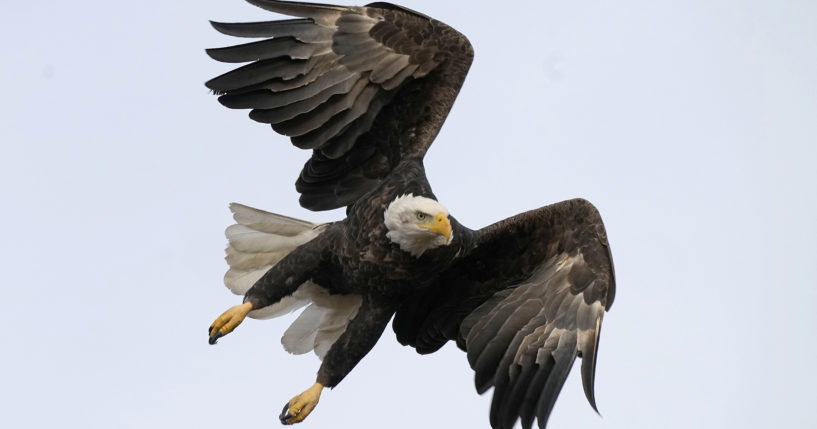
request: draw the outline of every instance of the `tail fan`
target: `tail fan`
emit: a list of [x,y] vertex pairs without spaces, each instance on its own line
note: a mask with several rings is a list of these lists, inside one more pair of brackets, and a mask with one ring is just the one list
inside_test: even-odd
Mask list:
[[[235,294],[242,295],[271,268],[294,249],[320,235],[329,224],[317,224],[267,212],[233,202],[230,207],[236,223],[227,228],[225,233],[228,239],[225,259],[230,267],[224,277],[225,285]],[[294,293],[275,304],[249,312],[249,317],[259,319],[278,317],[306,307],[301,314],[286,331],[281,340],[286,351],[295,354],[303,354],[312,351],[321,359],[345,330],[348,322],[356,316],[363,299],[358,295],[341,295],[333,294],[316,284],[306,281]]]
[[[225,259],[230,267],[224,277],[224,283],[235,294],[242,295],[271,268],[294,249],[318,236],[328,224],[317,224],[264,211],[233,202],[230,209],[237,224],[229,226],[225,232],[228,242]],[[249,317],[260,319],[276,317],[289,313],[308,304],[311,300],[296,293],[273,305],[250,312]]]

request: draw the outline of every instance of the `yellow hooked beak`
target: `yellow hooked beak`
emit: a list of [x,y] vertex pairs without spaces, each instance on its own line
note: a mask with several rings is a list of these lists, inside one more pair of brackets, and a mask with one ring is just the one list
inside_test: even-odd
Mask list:
[[446,244],[450,243],[451,240],[452,230],[450,222],[447,216],[442,213],[438,213],[430,222],[417,224],[421,227],[429,230],[442,236],[446,238]]

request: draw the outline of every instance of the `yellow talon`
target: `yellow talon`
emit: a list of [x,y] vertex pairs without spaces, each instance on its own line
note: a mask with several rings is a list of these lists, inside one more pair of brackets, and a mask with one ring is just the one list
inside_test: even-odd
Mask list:
[[252,304],[249,302],[232,307],[226,311],[215,320],[209,329],[209,344],[215,344],[218,339],[219,338],[233,331],[245,318],[252,309]]
[[299,395],[295,396],[286,404],[280,417],[282,424],[289,425],[301,422],[308,416],[315,407],[319,401],[323,386],[321,383],[315,383],[314,385]]

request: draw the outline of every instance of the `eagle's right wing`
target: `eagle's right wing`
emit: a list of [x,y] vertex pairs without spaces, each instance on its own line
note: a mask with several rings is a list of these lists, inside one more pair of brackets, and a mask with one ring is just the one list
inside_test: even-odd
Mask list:
[[227,107],[252,109],[250,118],[270,125],[276,132],[290,137],[296,147],[313,150],[312,158],[306,163],[296,184],[304,207],[313,210],[326,210],[348,205],[374,187],[404,159],[422,157],[437,134],[460,89],[473,57],[471,45],[466,38],[445,24],[404,8],[386,3],[373,3],[366,7],[347,7],[268,0],[247,0],[252,4],[271,11],[301,18],[279,21],[244,23],[212,23],[218,31],[232,36],[265,38],[260,41],[206,51],[212,58],[224,62],[248,64],[208,81],[205,85],[221,96],[218,100]]
[[530,428],[534,419],[544,428],[559,392],[576,357],[582,357],[582,379],[587,400],[596,409],[593,384],[598,343],[602,317],[612,303],[615,289],[612,261],[604,227],[597,211],[589,202],[580,199],[563,202],[518,215],[475,232],[473,247],[442,276],[439,283],[406,303],[396,314],[393,326],[400,342],[414,347],[421,353],[434,352],[449,340],[457,341],[458,346],[467,352],[468,361],[475,372],[475,383],[479,394],[494,386],[490,418],[494,429],[510,429],[519,418],[524,428]]

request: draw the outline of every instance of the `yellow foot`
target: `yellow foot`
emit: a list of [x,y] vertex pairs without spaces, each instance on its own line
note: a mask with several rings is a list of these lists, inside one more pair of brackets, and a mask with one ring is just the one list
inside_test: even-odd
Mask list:
[[295,396],[285,405],[279,418],[282,424],[289,425],[301,422],[308,416],[318,403],[323,387],[321,383],[315,383],[314,385],[299,395]]
[[252,304],[248,302],[243,304],[231,307],[215,320],[209,329],[209,344],[215,344],[219,338],[233,331],[244,319],[252,309]]

